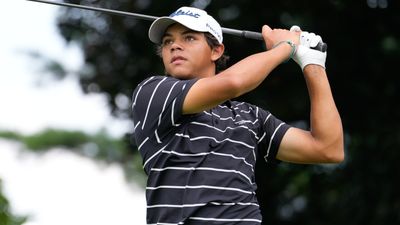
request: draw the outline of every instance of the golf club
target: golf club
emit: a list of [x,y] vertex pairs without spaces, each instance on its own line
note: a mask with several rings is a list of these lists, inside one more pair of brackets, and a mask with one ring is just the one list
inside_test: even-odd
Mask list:
[[[107,13],[122,16],[126,16],[144,20],[153,21],[160,17],[141,14],[121,11],[109,9],[94,7],[74,4],[68,3],[57,2],[42,0],[26,0],[29,1],[50,4],[69,7],[82,9],[95,11]],[[263,40],[262,34],[258,32],[249,31],[245,30],[240,30],[222,27],[222,31],[223,33],[241,37],[258,40]],[[312,49],[318,50],[324,53],[327,49],[327,44],[322,42],[320,42],[317,46]]]

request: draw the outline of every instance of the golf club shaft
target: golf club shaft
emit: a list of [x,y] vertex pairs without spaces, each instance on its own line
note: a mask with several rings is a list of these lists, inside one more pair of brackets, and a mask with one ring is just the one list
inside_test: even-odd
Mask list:
[[[144,20],[153,21],[160,17],[141,14],[121,11],[109,9],[94,7],[75,4],[59,2],[48,1],[44,0],[26,0],[29,1],[37,2],[41,3],[50,4],[69,7],[95,11],[107,13],[122,16],[126,16]],[[222,27],[222,31],[223,33],[246,38],[251,39],[260,40],[264,40],[261,33],[257,32],[227,28]],[[327,47],[328,46],[324,43],[320,42],[314,49],[324,52],[326,51]]]

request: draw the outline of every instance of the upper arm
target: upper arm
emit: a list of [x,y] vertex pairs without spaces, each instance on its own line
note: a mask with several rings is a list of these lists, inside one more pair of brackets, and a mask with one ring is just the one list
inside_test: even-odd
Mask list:
[[186,96],[183,103],[182,110],[182,114],[191,114],[196,113],[212,108],[225,101],[237,96],[237,90],[236,86],[232,80],[224,76],[218,75],[214,76],[200,79],[191,87]]
[[313,137],[310,131],[308,131],[293,127],[291,127],[285,134],[280,144],[277,155],[277,159],[288,162],[301,163],[329,163],[338,161],[335,155],[330,155],[330,148],[334,148],[336,147],[324,144]]

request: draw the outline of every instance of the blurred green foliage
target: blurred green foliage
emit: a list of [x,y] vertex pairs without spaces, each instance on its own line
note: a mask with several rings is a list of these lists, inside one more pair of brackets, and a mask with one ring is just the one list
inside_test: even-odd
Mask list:
[[21,216],[17,216],[11,212],[11,210],[9,202],[5,196],[3,194],[2,181],[0,178],[0,225],[20,225],[26,222],[28,218],[26,217]]
[[71,131],[52,129],[47,129],[38,133],[30,135],[22,135],[15,132],[5,131],[0,131],[0,138],[5,138],[18,141],[26,146],[25,148],[38,153],[43,153],[57,147],[62,147],[81,155],[106,163],[117,163],[124,167],[127,182],[135,182],[142,186],[145,186],[145,176],[142,168],[140,157],[137,157],[138,152],[134,150],[134,147],[130,146],[128,141],[123,138],[113,138],[103,130],[100,131],[93,135],[87,134],[80,131]]
[[[136,156],[138,153],[124,138],[113,138],[103,130],[93,135],[87,134],[80,131],[71,131],[52,129],[48,129],[35,134],[29,135],[23,135],[16,132],[0,130],[0,138],[16,141],[24,145],[24,149],[36,152],[42,154],[55,148],[65,148],[77,154],[108,164],[117,163],[122,166],[127,183],[134,182],[143,187],[145,186],[146,178],[141,165],[142,163],[139,157]],[[11,212],[9,203],[5,195],[3,196],[0,177],[0,225],[21,225],[30,218],[25,216],[16,216]]]

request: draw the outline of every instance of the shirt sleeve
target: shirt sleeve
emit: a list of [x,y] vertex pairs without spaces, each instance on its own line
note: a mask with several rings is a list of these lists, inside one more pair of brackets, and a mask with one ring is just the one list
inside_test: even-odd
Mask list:
[[162,139],[175,127],[179,126],[180,121],[182,117],[182,108],[183,102],[189,89],[198,80],[181,80],[167,76],[153,76],[140,83],[134,90],[132,100],[132,114],[134,125],[134,137],[139,149],[143,146],[145,141],[149,141],[155,143],[162,143]]
[[266,162],[280,162],[276,158],[277,153],[281,142],[283,137],[286,132],[291,126],[282,121],[277,118],[269,112],[264,110],[260,109],[259,113],[261,125],[261,137],[259,141],[259,145],[260,153],[263,157]]

